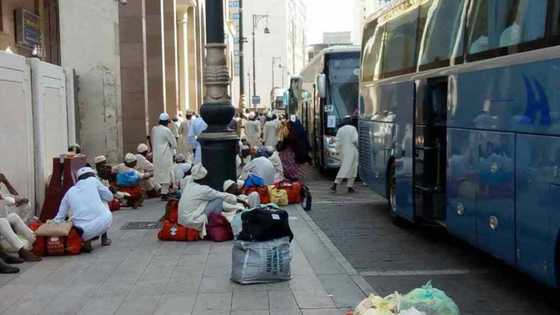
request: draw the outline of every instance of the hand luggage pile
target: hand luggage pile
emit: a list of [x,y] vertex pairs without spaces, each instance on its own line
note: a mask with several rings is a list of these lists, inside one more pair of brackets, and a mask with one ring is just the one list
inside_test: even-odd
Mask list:
[[458,308],[454,301],[442,291],[432,287],[431,282],[429,282],[420,288],[415,289],[405,295],[401,295],[397,292],[384,298],[372,295],[362,301],[351,314],[356,315],[459,315],[460,313]]
[[162,222],[162,227],[158,234],[158,239],[161,241],[196,241],[201,240],[199,236],[200,232],[194,229],[188,228],[179,224],[178,221],[178,200],[169,200],[166,205],[166,213],[160,221]]
[[286,191],[288,202],[288,204],[301,204],[303,208],[307,211],[311,210],[312,198],[308,187],[304,185],[301,181],[282,181],[282,182],[275,184],[273,190]]
[[28,225],[36,234],[36,240],[33,246],[33,253],[38,256],[54,256],[77,255],[81,254],[82,240],[76,229],[72,227],[72,223],[62,223],[58,224],[54,223],[44,223],[37,221]]
[[231,280],[240,284],[253,284],[286,281],[291,279],[291,256],[290,243],[294,236],[289,225],[289,216],[287,212],[270,206],[266,206],[245,212],[240,214],[242,228],[234,244],[232,252],[232,267]]

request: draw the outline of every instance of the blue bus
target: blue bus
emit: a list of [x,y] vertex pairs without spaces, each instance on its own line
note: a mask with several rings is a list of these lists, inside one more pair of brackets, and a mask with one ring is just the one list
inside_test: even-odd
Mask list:
[[391,214],[395,220],[427,221],[445,226],[450,233],[460,238],[551,286],[558,287],[560,280],[560,0],[402,0],[394,3],[368,19],[364,27],[361,60],[360,89],[360,175],[370,188],[387,198]]
[[301,85],[301,97],[299,97],[296,111],[309,135],[309,142],[312,146],[314,164],[322,170],[339,169],[341,162],[336,147],[335,138],[339,125],[345,117],[358,114],[359,77],[360,71],[360,48],[356,46],[335,46],[324,49],[314,57],[298,77],[292,79],[291,89],[296,85]]

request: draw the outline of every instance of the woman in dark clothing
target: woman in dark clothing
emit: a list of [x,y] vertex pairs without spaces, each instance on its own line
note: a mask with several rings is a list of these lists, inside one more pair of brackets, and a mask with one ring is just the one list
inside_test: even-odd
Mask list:
[[302,178],[304,174],[302,166],[304,164],[312,161],[309,155],[309,146],[305,130],[299,120],[288,122],[288,135],[283,138],[278,144],[277,146],[284,171],[284,177],[289,180],[297,180]]

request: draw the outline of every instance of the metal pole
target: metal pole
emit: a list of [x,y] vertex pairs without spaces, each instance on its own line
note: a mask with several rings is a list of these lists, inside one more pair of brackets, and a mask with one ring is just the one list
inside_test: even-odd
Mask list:
[[240,113],[242,113],[244,108],[245,85],[244,66],[244,46],[243,23],[243,0],[239,0],[239,66],[240,88],[240,103],[239,105]]
[[[253,84],[253,98],[256,94],[256,63],[255,59],[256,51],[255,40],[256,22],[257,16],[253,14],[253,24],[252,39],[253,61],[252,59],[253,67],[253,72],[252,76]],[[253,106],[252,102],[252,98],[251,103]]]

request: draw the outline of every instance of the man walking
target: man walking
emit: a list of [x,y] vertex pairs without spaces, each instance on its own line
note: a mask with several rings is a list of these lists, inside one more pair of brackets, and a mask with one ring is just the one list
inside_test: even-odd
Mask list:
[[152,128],[151,138],[153,149],[154,171],[154,179],[155,183],[161,185],[161,193],[163,201],[168,199],[169,189],[171,182],[171,173],[173,166],[173,158],[177,145],[176,138],[168,127],[169,123],[169,115],[166,113],[161,113],[159,120],[159,125]]
[[336,151],[340,154],[342,163],[339,171],[336,177],[335,181],[331,187],[331,192],[336,192],[338,185],[342,183],[344,179],[347,179],[348,193],[354,193],[355,191],[353,187],[358,171],[358,138],[359,138],[357,130],[351,123],[350,117],[347,117],[343,126],[337,131],[336,140]]

